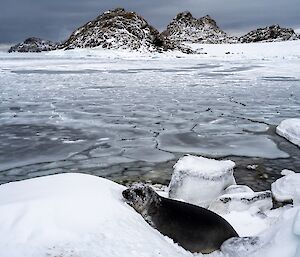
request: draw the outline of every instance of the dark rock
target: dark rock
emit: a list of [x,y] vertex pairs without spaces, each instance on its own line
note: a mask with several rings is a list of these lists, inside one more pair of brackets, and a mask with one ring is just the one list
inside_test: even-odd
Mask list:
[[32,37],[25,40],[25,41],[20,43],[16,45],[11,47],[8,52],[38,52],[56,50],[58,47],[58,43],[50,42],[52,41],[45,40],[38,38]]
[[178,14],[171,22],[167,27],[166,31],[163,31],[161,35],[165,38],[177,43],[183,42],[196,43],[208,43],[212,44],[217,43],[233,43],[237,42],[237,38],[228,35],[223,31],[219,28],[215,21],[208,15],[203,17],[199,19],[194,18],[190,12],[186,11]]
[[292,28],[283,28],[276,24],[276,25],[269,26],[264,28],[259,28],[250,32],[243,36],[239,38],[239,42],[243,43],[264,42],[274,42],[281,41],[294,40],[299,39],[297,35]]

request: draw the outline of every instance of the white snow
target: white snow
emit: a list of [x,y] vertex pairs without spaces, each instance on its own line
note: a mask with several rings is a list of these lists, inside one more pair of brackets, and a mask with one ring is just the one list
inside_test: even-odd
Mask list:
[[300,118],[290,118],[292,119],[287,119],[282,121],[276,129],[277,134],[278,134],[285,138],[294,144],[299,146],[300,148]]
[[[258,234],[258,242],[252,245],[250,241],[244,245],[243,238],[231,244],[231,240],[226,241],[222,246],[222,250],[225,256],[236,257],[292,257],[296,257],[300,256],[296,254],[297,246],[300,242],[300,238],[293,233],[293,224],[295,219],[297,219],[296,214],[299,208],[293,208],[282,211],[281,215],[273,222],[269,224],[267,228],[262,232]],[[251,229],[253,225],[249,223],[244,225]],[[256,225],[261,226],[262,224],[258,222]],[[252,219],[250,218],[245,220]]]
[[235,163],[229,160],[222,161],[189,155],[181,158],[174,166],[174,171],[169,186],[169,197],[171,198],[178,199],[201,206],[206,207],[223,192],[225,188],[235,183],[235,180],[233,176],[233,168],[235,167]]
[[280,202],[289,201],[293,200],[294,204],[298,203],[299,202],[300,204],[300,175],[299,173],[295,173],[291,171],[283,170],[282,175],[284,175],[283,177],[275,181],[271,186],[272,193],[275,199]]
[[[103,257],[166,256],[178,257],[191,256],[203,256],[199,254],[191,254],[176,244],[169,238],[162,235],[146,223],[143,218],[124,202],[121,192],[126,188],[108,180],[90,175],[69,173],[32,179],[0,185],[0,257],[32,257],[55,256],[70,257],[78,256],[83,257],[98,256]],[[253,245],[246,243],[254,241],[236,240],[232,242],[225,242],[222,248],[223,252],[217,251],[208,256],[228,257],[229,252],[231,257],[297,257],[296,252],[297,246],[300,242],[299,232],[300,217],[299,213],[300,207],[296,206],[258,212],[253,208],[241,211],[232,209],[229,213],[221,215],[236,229],[240,236],[257,236],[259,242]],[[248,189],[235,187],[228,191],[249,191]]]
[[300,43],[299,39],[294,41],[279,42],[265,43],[257,43],[235,44],[221,44],[217,46],[210,44],[204,44],[186,43],[186,45],[197,51],[208,56],[214,57],[225,56],[230,59],[234,58],[262,58],[260,59],[269,58],[291,58],[295,57],[299,58],[300,54]]
[[98,256],[107,257],[120,256],[124,257],[159,256],[192,256],[146,223],[143,218],[124,202],[121,193],[125,188],[108,180],[89,175],[79,174],[62,174],[0,185],[0,257],[26,257],[59,256],[67,257],[76,256],[85,257]]

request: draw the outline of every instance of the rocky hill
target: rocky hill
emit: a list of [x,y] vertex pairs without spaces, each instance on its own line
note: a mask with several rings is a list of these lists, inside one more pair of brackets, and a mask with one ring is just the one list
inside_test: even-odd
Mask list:
[[204,43],[214,44],[217,43],[233,43],[237,42],[237,38],[230,36],[220,29],[214,20],[208,15],[201,18],[200,19],[194,18],[190,12],[186,11],[178,14],[171,22],[167,27],[166,31],[163,31],[161,35],[165,38],[169,39],[170,41],[179,42]]
[[65,49],[82,48],[90,48],[100,46],[104,48],[111,49],[150,50],[148,51],[165,50],[177,48],[172,43],[162,39],[158,31],[154,27],[150,26],[146,20],[134,12],[126,12],[123,8],[118,8],[106,12],[74,31],[66,42],[61,46]]
[[134,12],[128,12],[121,8],[107,11],[100,15],[95,19],[75,30],[65,42],[60,44],[34,37],[26,39],[25,41],[10,48],[9,52],[39,52],[60,49],[88,48],[99,47],[110,49],[123,49],[143,51],[155,51],[178,50],[187,53],[194,53],[188,46],[184,46],[184,42],[193,43],[207,43],[211,44],[264,42],[292,40],[300,38],[292,29],[281,28],[279,25],[275,25],[254,30],[239,38],[235,37],[229,35],[219,28],[216,22],[208,15],[198,19],[193,17],[191,13],[187,11],[178,14],[161,34],[142,17]]
[[298,35],[297,35],[293,29],[289,28],[283,28],[276,24],[276,25],[269,26],[264,28],[261,28],[254,30],[239,38],[239,42],[243,43],[262,42],[270,42],[283,41],[299,39]]
[[38,52],[55,50],[59,47],[58,43],[50,42],[52,41],[45,40],[38,38],[32,37],[25,40],[25,41],[13,46],[9,49],[9,52]]

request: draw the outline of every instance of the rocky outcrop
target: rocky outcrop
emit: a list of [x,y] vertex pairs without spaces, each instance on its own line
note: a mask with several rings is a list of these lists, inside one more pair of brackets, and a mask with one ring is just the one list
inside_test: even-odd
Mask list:
[[178,14],[161,34],[142,17],[134,12],[127,12],[122,8],[118,8],[103,13],[95,19],[76,29],[64,43],[57,43],[32,37],[10,48],[8,52],[36,52],[49,51],[59,49],[89,48],[100,47],[110,49],[123,49],[143,51],[157,51],[178,50],[185,53],[196,53],[184,43],[220,44],[223,43],[242,43],[261,42],[280,41],[300,39],[300,36],[295,33],[293,29],[282,28],[278,25],[274,25],[269,27],[254,30],[239,38],[230,36],[220,29],[214,20],[208,15],[198,19],[193,17],[191,13],[187,11]]
[[80,48],[91,48],[100,46],[104,48],[111,49],[150,50],[150,51],[172,49],[177,48],[169,41],[161,39],[159,32],[153,27],[143,18],[134,12],[127,12],[122,8],[118,8],[103,13],[95,19],[87,23],[83,26],[75,30],[66,42],[64,43],[63,48],[67,49]]
[[194,18],[190,12],[186,11],[178,14],[171,22],[167,27],[166,31],[163,31],[161,35],[165,38],[169,39],[170,41],[177,42],[203,43],[215,44],[220,43],[233,43],[237,42],[237,38],[230,36],[220,29],[214,20],[208,15],[201,18],[200,19]]
[[295,33],[293,29],[289,28],[283,28],[276,24],[276,25],[269,26],[264,28],[261,28],[254,30],[239,38],[239,42],[243,43],[264,42],[274,42],[281,41],[294,40],[299,39],[298,35]]
[[25,40],[25,41],[13,46],[9,49],[9,52],[38,52],[56,50],[58,47],[58,43],[50,42],[52,41],[45,40],[38,38],[32,37]]

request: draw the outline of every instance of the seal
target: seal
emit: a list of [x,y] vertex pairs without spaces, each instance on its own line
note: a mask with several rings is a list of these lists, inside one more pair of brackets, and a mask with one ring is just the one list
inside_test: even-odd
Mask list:
[[210,253],[220,248],[224,241],[233,237],[238,237],[237,233],[231,225],[224,219],[215,213],[204,208],[187,203],[162,197],[155,192],[151,187],[143,184],[137,184],[121,192],[125,200],[125,202],[135,209],[150,225],[164,235],[169,237],[184,248],[189,251],[193,252]]

